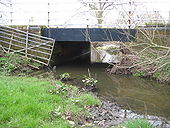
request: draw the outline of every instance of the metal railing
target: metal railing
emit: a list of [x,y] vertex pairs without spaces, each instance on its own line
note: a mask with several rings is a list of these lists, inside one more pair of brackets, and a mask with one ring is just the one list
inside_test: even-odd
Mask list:
[[[158,12],[159,13],[159,11],[153,11],[149,10],[148,12],[145,8],[139,9],[135,7],[138,6],[140,7],[143,4],[149,4],[153,3],[151,2],[146,1],[145,3],[135,1],[135,2],[130,4],[128,0],[123,2],[116,1],[108,1],[104,0],[100,1],[86,1],[86,6],[84,6],[82,1],[78,2],[62,2],[62,1],[54,3],[44,3],[46,2],[38,3],[4,3],[8,6],[0,9],[0,15],[3,15],[0,19],[1,24],[8,25],[45,25],[49,27],[63,27],[67,28],[71,27],[75,28],[80,27],[84,28],[87,27],[92,27],[115,28],[128,28],[130,25],[132,29],[133,28],[138,25],[143,25],[147,22],[155,22],[166,23],[170,22],[170,16],[168,18],[168,12],[170,14],[169,10],[164,10],[160,11],[160,12],[161,13],[166,13],[167,17],[165,18],[160,17],[162,16],[154,17],[149,16],[152,15],[158,15],[153,12]],[[105,3],[109,4],[111,3],[116,8],[98,9],[91,9],[89,8],[89,4],[93,4],[97,3]],[[96,17],[95,14],[103,11],[104,15],[101,17]],[[99,24],[98,21],[100,20],[104,21],[103,22]],[[170,1],[165,4],[170,5]],[[123,14],[125,16],[120,16]],[[141,16],[146,16],[145,18]]]
[[2,47],[5,51],[6,52],[11,52],[18,53],[29,58],[34,61],[35,61],[44,65],[49,65],[51,58],[52,53],[55,41],[53,39],[44,37],[42,36],[31,33],[29,33],[29,29],[26,30],[28,31],[23,31],[13,28],[5,26],[1,26],[0,24],[0,47]]

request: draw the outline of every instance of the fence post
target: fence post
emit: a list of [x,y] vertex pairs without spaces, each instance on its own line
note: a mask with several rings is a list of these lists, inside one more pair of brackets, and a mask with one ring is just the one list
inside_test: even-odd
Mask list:
[[11,2],[10,4],[10,23],[12,26],[13,22],[13,7]]
[[48,3],[48,24],[47,22],[49,28],[50,24],[50,3]]
[[128,19],[129,17],[128,22],[128,28],[131,29],[132,21],[132,0],[129,1],[129,6],[130,8],[128,12]]
[[89,25],[90,15],[90,4],[88,2],[87,9],[87,17],[86,21],[87,19],[87,24],[85,33],[86,39],[84,40],[89,41],[90,41],[89,37],[90,38],[89,36],[89,31],[88,33],[89,27],[90,23]]

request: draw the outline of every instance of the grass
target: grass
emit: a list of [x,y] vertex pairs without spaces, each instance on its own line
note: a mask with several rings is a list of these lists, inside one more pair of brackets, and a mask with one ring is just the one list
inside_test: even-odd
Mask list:
[[[76,87],[72,86],[65,85],[60,82],[56,82],[56,84],[61,86],[57,88],[51,85],[49,81],[36,78],[18,77],[0,76],[0,128],[57,128],[66,128],[70,127],[68,122],[65,118],[67,112],[71,113],[73,117],[78,115],[89,114],[84,108],[84,106],[89,105],[94,105],[99,104],[99,100],[91,94],[84,94],[80,93]],[[53,93],[50,92],[51,89]]]
[[130,120],[124,123],[117,127],[118,128],[153,128],[155,127],[151,125],[148,121],[141,119],[132,119],[134,120]]

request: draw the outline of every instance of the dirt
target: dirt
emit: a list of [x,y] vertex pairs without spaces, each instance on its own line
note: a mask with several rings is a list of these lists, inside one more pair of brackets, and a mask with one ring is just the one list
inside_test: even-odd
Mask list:
[[121,60],[120,63],[116,64],[114,64],[112,68],[110,70],[111,73],[116,74],[127,75],[131,75],[132,74],[132,70],[128,67],[132,66],[134,59],[135,58],[131,55],[127,56],[129,55],[123,55]]
[[99,97],[101,101],[101,105],[99,106],[95,106],[87,107],[87,109],[91,112],[92,118],[91,116],[91,121],[94,125],[99,127],[100,128],[109,128],[117,126],[122,123],[128,120],[138,118],[142,118],[146,119],[154,126],[158,128],[170,128],[170,121],[166,121],[166,119],[160,117],[160,118],[155,116],[151,116],[147,115],[148,116],[142,115],[140,115],[133,112],[129,110],[123,109],[112,99],[113,100],[109,100],[102,97]]

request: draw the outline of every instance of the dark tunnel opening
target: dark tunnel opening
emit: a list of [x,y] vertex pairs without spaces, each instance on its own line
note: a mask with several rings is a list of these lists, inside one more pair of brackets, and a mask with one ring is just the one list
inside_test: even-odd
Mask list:
[[52,66],[56,65],[73,64],[89,64],[91,59],[90,52],[90,42],[81,42],[65,41],[59,41],[55,42],[55,44],[52,56],[51,63]]

